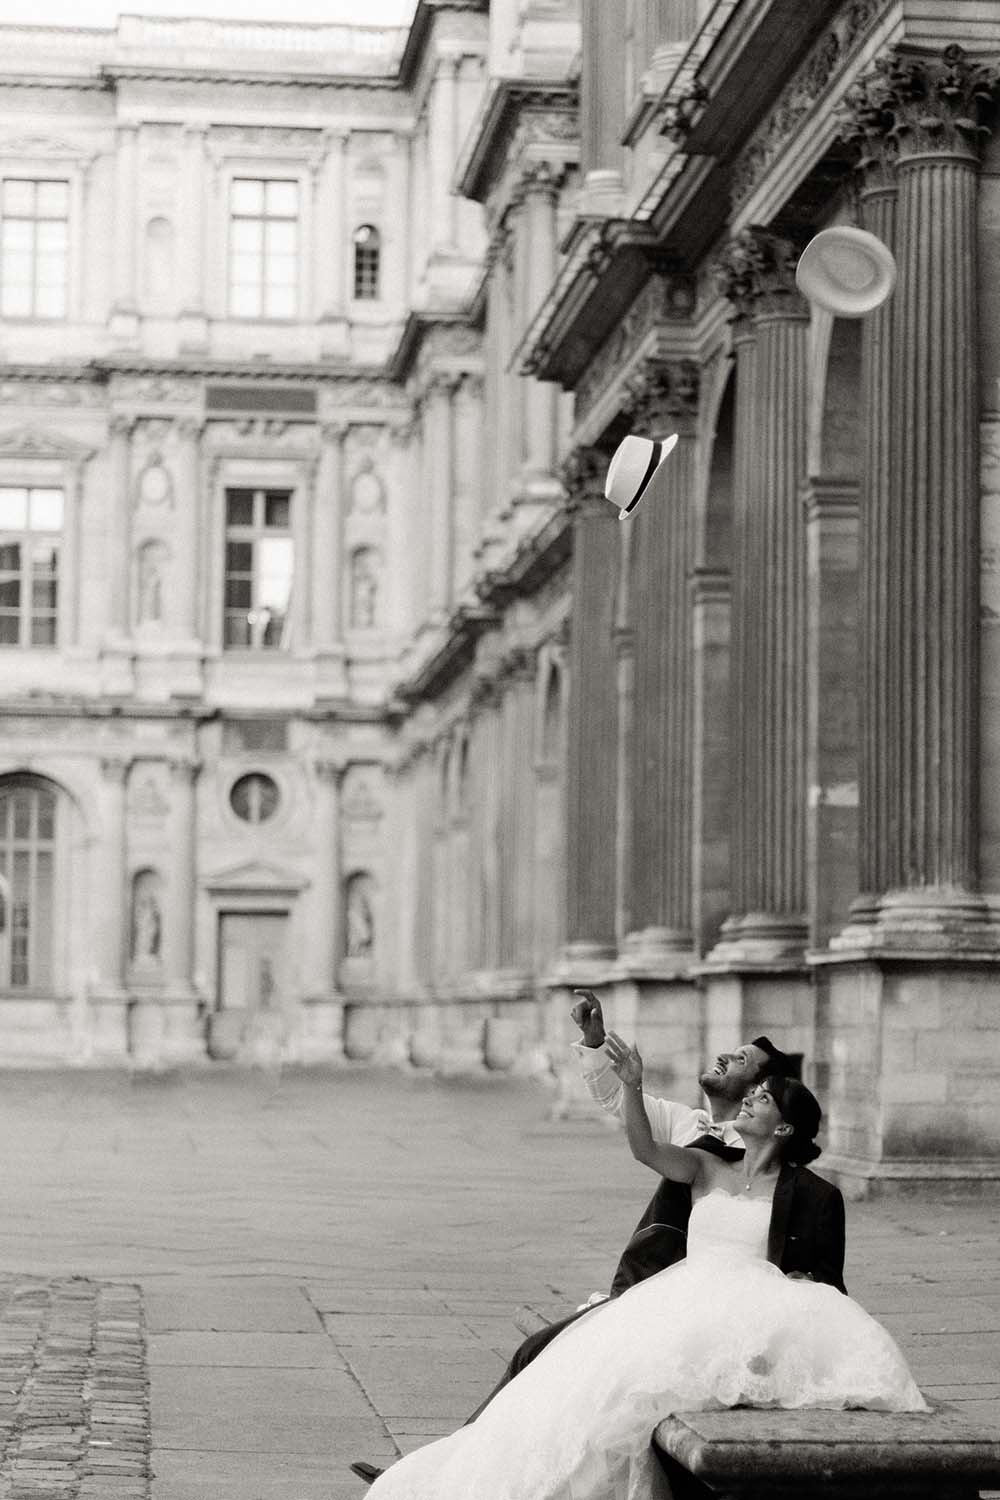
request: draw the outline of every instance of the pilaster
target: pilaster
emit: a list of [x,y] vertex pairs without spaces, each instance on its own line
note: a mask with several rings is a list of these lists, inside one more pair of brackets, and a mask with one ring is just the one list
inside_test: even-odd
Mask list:
[[432,618],[440,618],[447,612],[451,597],[451,582],[454,572],[452,558],[453,543],[452,506],[454,451],[452,402],[456,383],[452,377],[438,374],[429,382],[425,400],[425,452],[428,458],[430,511],[429,612]]
[[200,768],[198,763],[186,759],[171,762],[170,845],[170,860],[167,883],[164,931],[164,952],[167,986],[169,997],[194,1002],[196,992],[193,978],[196,881],[196,783]]
[[207,168],[205,148],[207,131],[203,124],[187,125],[184,131],[183,176],[184,220],[181,298],[179,341],[183,349],[202,349],[207,345],[208,331],[205,296]]
[[179,472],[176,492],[177,560],[175,574],[175,629],[185,641],[196,643],[201,637],[201,623],[198,617],[198,603],[200,595],[200,563],[202,524],[201,476],[202,472],[201,442],[204,426],[198,419],[185,419],[177,425],[181,443]]
[[111,633],[121,639],[129,635],[132,519],[131,490],[131,440],[134,423],[130,416],[114,415],[110,418],[108,454],[109,482],[105,501],[107,520],[107,554],[110,559],[110,587],[108,599],[108,626]]
[[98,938],[95,959],[97,995],[102,1000],[125,1000],[124,977],[127,895],[126,886],[126,830],[125,801],[130,762],[122,757],[110,756],[100,761],[103,815],[100,837],[94,842],[90,896],[93,903],[92,928]]
[[343,422],[325,422],[319,428],[320,446],[313,515],[314,526],[309,555],[312,569],[312,645],[318,653],[327,653],[337,648],[342,638],[344,562],[342,555],[342,524],[344,477],[344,446],[348,428]]

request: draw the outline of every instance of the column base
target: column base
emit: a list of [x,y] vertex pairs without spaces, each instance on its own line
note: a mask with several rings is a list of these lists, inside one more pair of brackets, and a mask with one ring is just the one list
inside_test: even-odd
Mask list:
[[577,985],[603,984],[613,979],[613,966],[617,952],[614,944],[585,940],[574,940],[563,947],[555,961],[549,981],[550,985],[571,987]]
[[808,921],[801,914],[777,914],[756,912],[729,918],[723,925],[719,941],[706,960],[709,965],[738,966],[801,965],[808,942]]
[[964,957],[1000,956],[1000,926],[982,895],[961,888],[926,888],[891,891],[876,900],[866,897],[855,903],[847,926],[829,941],[830,953],[930,957],[957,955]]
[[620,949],[618,967],[623,976],[638,978],[645,977],[667,979],[687,975],[695,957],[691,931],[662,927],[651,927],[630,933],[623,939]]

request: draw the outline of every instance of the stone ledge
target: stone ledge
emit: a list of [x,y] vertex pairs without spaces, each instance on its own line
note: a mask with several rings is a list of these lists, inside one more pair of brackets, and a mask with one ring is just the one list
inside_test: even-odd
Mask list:
[[665,1465],[677,1500],[702,1494],[724,1495],[730,1500],[756,1500],[848,1496],[855,1500],[878,1496],[899,1500],[975,1499],[979,1490],[1000,1485],[1000,1433],[971,1422],[954,1408],[939,1406],[929,1414],[807,1409],[799,1411],[737,1408],[725,1411],[680,1413],[662,1420],[654,1435],[654,1445],[666,1459]]

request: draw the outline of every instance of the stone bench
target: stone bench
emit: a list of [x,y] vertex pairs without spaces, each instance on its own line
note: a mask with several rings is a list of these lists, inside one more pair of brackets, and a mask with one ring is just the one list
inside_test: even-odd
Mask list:
[[890,1414],[862,1411],[732,1409],[724,1411],[681,1413],[665,1418],[657,1427],[653,1440],[675,1500],[869,1500],[976,1500],[982,1490],[1000,1488],[1000,1431],[972,1423],[953,1407],[939,1406],[930,1414]]

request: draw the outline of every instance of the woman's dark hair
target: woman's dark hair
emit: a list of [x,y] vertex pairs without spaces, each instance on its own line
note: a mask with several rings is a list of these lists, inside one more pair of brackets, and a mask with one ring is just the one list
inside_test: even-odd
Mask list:
[[773,1098],[784,1122],[792,1126],[794,1134],[784,1139],[783,1158],[799,1165],[806,1165],[822,1154],[814,1139],[820,1128],[822,1113],[819,1103],[809,1089],[797,1080],[781,1074],[771,1074],[763,1080],[761,1085]]

